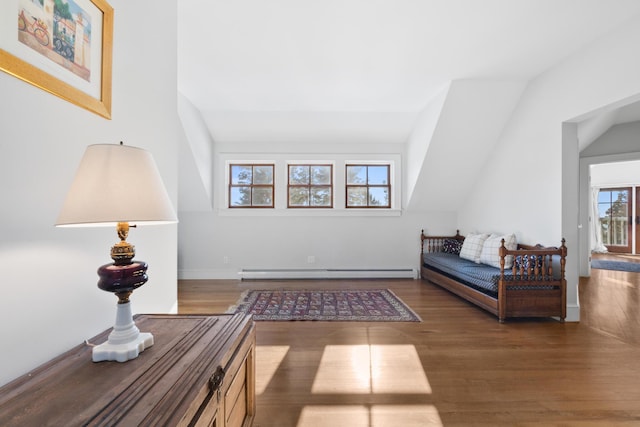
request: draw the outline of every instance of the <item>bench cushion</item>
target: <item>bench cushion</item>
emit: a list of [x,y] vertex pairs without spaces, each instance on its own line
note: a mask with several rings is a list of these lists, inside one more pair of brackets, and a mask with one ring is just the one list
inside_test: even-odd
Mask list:
[[462,281],[466,284],[470,284],[491,295],[497,295],[498,282],[500,275],[500,269],[484,264],[476,264],[475,262],[461,258],[457,255],[440,252],[428,253],[424,255],[424,263],[426,267],[435,269],[446,274],[451,277]]

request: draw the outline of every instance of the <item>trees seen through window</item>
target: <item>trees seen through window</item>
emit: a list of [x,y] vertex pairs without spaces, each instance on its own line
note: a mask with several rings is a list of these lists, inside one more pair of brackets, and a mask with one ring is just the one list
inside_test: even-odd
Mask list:
[[390,165],[347,164],[346,167],[346,208],[390,208]]
[[232,208],[238,207],[247,208],[274,208],[274,165],[270,164],[230,164],[229,207]]
[[288,207],[293,208],[328,208],[332,207],[333,203],[332,165],[288,165]]

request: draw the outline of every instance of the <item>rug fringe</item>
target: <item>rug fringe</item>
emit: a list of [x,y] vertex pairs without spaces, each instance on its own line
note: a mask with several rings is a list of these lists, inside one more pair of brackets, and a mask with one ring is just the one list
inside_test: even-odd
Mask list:
[[[405,303],[403,303],[403,304],[409,312],[410,311],[419,321],[419,322],[423,322],[422,318],[408,305]],[[402,302],[402,299],[397,296],[392,290],[388,289],[385,290],[388,292],[396,298],[397,300]]]
[[238,307],[243,303],[250,291],[251,290],[247,289],[240,294],[240,296],[235,304],[229,306],[225,312],[225,314],[233,314],[237,312],[238,311]]

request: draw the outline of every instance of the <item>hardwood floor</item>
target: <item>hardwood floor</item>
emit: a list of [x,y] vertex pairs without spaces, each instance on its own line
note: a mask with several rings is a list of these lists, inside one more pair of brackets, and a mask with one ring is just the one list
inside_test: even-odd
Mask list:
[[[633,273],[592,269],[590,278],[581,277],[579,287],[579,291],[581,306],[581,323],[603,333],[610,335],[630,344],[640,345],[640,273]],[[640,263],[640,256],[636,255],[612,254],[594,254],[592,258]]]
[[423,318],[421,323],[295,322],[257,322],[256,381],[257,407],[255,427],[360,426],[583,426],[640,425],[640,274],[594,270],[594,275],[579,282],[583,322],[565,324],[551,320],[510,321],[501,325],[496,318],[436,286],[420,280],[294,281],[179,281],[179,313],[219,313],[235,302],[244,289],[357,288],[389,288]]

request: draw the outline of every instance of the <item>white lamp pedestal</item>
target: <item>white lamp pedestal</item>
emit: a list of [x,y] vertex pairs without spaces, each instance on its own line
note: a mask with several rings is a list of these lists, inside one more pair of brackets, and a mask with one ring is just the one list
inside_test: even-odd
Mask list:
[[137,358],[140,353],[154,344],[153,334],[140,332],[133,320],[130,302],[117,304],[117,312],[115,325],[106,342],[93,348],[92,359],[94,362],[107,361],[112,361],[125,362],[129,360]]

